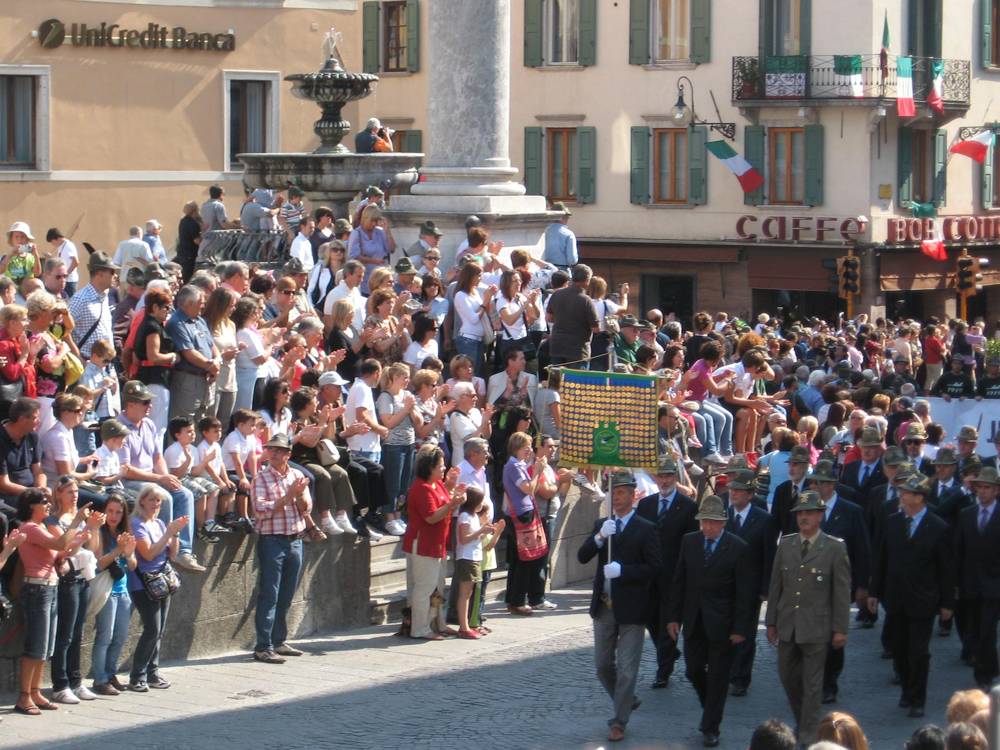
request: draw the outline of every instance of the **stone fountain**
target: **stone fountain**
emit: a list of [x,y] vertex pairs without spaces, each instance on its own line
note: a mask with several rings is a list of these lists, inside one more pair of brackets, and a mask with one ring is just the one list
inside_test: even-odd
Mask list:
[[337,46],[341,35],[332,28],[324,41],[326,60],[322,68],[315,73],[287,75],[284,80],[291,82],[293,96],[315,102],[323,113],[314,125],[314,131],[320,140],[320,145],[313,153],[238,154],[237,158],[245,167],[243,182],[247,187],[283,190],[294,184],[304,191],[312,206],[326,205],[332,208],[338,217],[347,217],[349,202],[369,184],[392,188],[407,188],[418,180],[417,170],[424,154],[394,153],[355,154],[349,151],[340,141],[350,132],[351,124],[341,116],[342,108],[348,103],[368,96],[379,79],[375,74],[346,72]]

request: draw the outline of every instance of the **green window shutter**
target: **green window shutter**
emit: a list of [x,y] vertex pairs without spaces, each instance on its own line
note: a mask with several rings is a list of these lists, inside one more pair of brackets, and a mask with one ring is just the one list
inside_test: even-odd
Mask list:
[[705,146],[709,132],[705,126],[693,126],[688,133],[688,202],[692,205],[703,205],[707,203],[707,150]]
[[930,0],[934,3],[933,14],[934,12],[932,45],[933,47],[931,56],[940,59],[942,55],[943,12],[943,4],[944,0]]
[[581,204],[587,204],[594,203],[596,198],[596,129],[592,127],[577,127],[576,132],[577,164],[577,201]]
[[404,135],[403,143],[404,149],[406,153],[422,153],[422,130],[407,130]]
[[578,63],[583,66],[596,66],[597,9],[597,0],[580,0],[579,9],[579,32]]
[[407,0],[406,7],[407,39],[407,67],[410,72],[418,72],[420,68],[420,23],[419,0]]
[[629,63],[635,65],[645,65],[651,61],[651,40],[650,36],[651,14],[651,7],[650,0],[630,0],[629,31]]
[[987,69],[997,62],[992,60],[992,20],[993,0],[980,0],[981,14],[981,61],[982,67]]
[[363,73],[378,73],[380,68],[379,27],[380,3],[369,0],[364,2],[362,8],[363,14],[362,18],[363,24]]
[[524,183],[527,193],[531,195],[543,195],[543,181],[542,177],[543,161],[543,151],[542,147],[543,131],[542,127],[525,127],[524,132]]
[[761,61],[759,69],[763,70],[763,61],[773,54],[772,41],[772,33],[774,13],[773,4],[774,0],[760,0],[760,10],[758,34],[758,55]]
[[897,166],[898,208],[908,208],[912,202],[912,133],[909,127],[902,126],[898,129],[897,152]]
[[691,17],[690,58],[693,63],[706,63],[710,62],[711,44],[711,0],[692,0],[690,9]]
[[800,0],[800,55],[805,56],[811,55],[811,40],[812,36],[811,17],[812,0]]
[[807,205],[818,206],[823,204],[824,194],[824,130],[822,125],[809,125],[804,128],[805,144],[805,176],[804,201]]
[[919,12],[921,4],[915,0],[911,0],[907,4],[907,39],[906,54],[915,56],[918,52],[916,45],[918,34],[918,24],[920,23]]
[[631,130],[630,187],[630,202],[634,204],[648,204],[650,200],[650,146],[652,134],[651,128],[643,126],[633,126]]
[[994,182],[993,163],[996,146],[995,143],[989,150],[985,161],[982,167],[982,207],[985,209],[992,209],[995,207],[993,202],[994,188]]
[[524,0],[524,66],[529,67],[540,67],[543,63],[543,0]]
[[941,206],[946,203],[948,148],[948,133],[944,128],[936,130],[934,140],[934,166],[933,199],[935,206]]
[[[767,174],[764,166],[765,158],[764,148],[765,140],[765,128],[761,126],[747,126],[744,130],[744,147],[746,160],[763,175]],[[765,200],[764,186],[744,195],[744,204],[749,205],[762,205]]]

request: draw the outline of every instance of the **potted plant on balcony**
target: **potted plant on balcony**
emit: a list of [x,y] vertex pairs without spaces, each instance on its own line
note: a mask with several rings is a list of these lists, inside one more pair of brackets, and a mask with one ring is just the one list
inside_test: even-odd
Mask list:
[[760,70],[758,58],[748,57],[744,57],[737,60],[737,73],[740,81],[739,96],[740,99],[751,99],[760,96]]

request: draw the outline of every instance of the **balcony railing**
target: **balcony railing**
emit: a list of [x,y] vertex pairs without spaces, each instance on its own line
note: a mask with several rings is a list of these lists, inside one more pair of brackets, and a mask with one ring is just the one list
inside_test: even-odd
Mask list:
[[[757,57],[734,57],[732,64],[732,99],[734,103],[762,103],[780,100],[891,100],[897,99],[897,56],[889,56],[886,71],[880,67],[880,55],[862,55],[860,70],[855,67],[848,73],[838,72],[835,56],[780,56],[766,58],[763,62]],[[970,96],[970,64],[968,60],[945,59],[943,74],[943,100],[946,109],[968,109]],[[913,96],[916,103],[925,102],[931,85],[931,57],[912,57]]]

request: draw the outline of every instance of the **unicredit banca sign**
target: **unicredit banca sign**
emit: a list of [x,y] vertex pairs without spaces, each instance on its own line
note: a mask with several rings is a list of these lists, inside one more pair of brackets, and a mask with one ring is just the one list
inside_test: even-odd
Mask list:
[[48,19],[40,24],[37,34],[41,46],[47,49],[55,49],[67,42],[75,47],[93,47],[128,48],[154,50],[159,49],[179,49],[228,52],[235,49],[235,35],[231,33],[217,33],[190,31],[184,27],[168,27],[150,22],[144,29],[131,29],[115,23],[86,24],[80,23],[65,24],[57,19]]

